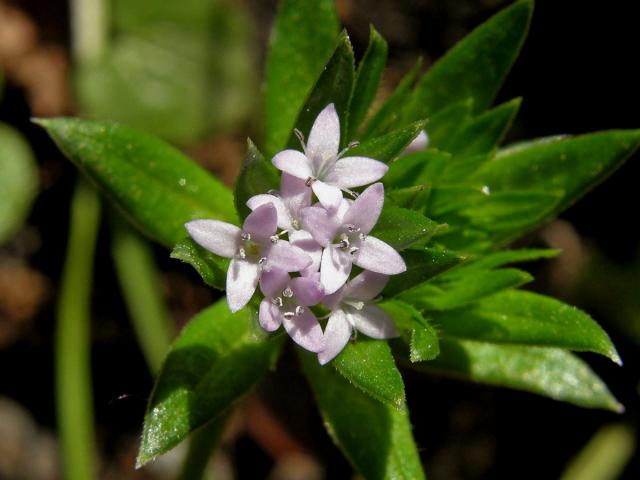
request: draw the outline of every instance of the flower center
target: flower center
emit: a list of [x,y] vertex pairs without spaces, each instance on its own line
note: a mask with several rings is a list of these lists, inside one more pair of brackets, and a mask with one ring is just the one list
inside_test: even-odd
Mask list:
[[355,255],[360,249],[361,243],[366,237],[366,236],[357,225],[352,224],[348,224],[343,226],[342,232],[338,236],[336,240],[337,246],[345,251],[349,252],[351,255]]
[[292,290],[288,285],[282,292],[280,296],[271,298],[271,302],[278,307],[281,313],[287,320],[301,315],[305,312],[305,308],[297,303]]
[[259,257],[262,251],[262,247],[261,243],[254,241],[249,233],[243,232],[240,237],[240,241],[237,252],[238,257],[242,259],[249,259],[254,260],[258,259],[259,263],[263,263],[267,261],[265,257]]

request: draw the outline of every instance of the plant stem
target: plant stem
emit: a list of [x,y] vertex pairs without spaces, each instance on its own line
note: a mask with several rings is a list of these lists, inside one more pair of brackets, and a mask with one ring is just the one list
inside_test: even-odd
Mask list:
[[181,472],[176,480],[202,480],[212,452],[216,445],[224,429],[228,415],[225,413],[215,418],[195,431],[190,438],[188,451],[183,463]]
[[95,454],[90,359],[90,301],[94,254],[100,214],[100,206],[97,194],[84,180],[79,179],[72,198],[68,243],[57,310],[57,326],[55,348],[56,396],[58,427],[61,441],[64,478],[68,480],[88,480],[95,477]]
[[71,27],[73,56],[76,62],[84,62],[98,59],[104,53],[108,38],[108,3],[104,0],[71,0],[70,4],[71,14]]
[[119,282],[140,345],[150,370],[156,375],[159,371],[163,360],[168,350],[172,336],[171,319],[164,301],[158,271],[149,245],[122,219],[114,215],[111,223],[112,231],[112,253]]

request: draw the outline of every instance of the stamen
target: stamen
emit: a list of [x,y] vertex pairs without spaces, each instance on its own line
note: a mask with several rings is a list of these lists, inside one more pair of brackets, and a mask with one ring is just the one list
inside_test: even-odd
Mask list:
[[307,187],[311,187],[313,183],[317,180],[315,177],[311,176],[305,180],[305,184]]
[[293,227],[295,230],[299,230],[300,228],[300,221],[297,219],[292,219],[291,223]]
[[362,233],[359,234],[359,238],[362,242],[363,241],[366,239],[366,234]]
[[290,311],[288,311],[283,313],[284,318],[289,319],[293,318],[295,315],[295,313]]
[[338,244],[338,248],[340,248],[344,249],[349,248],[350,244],[348,238],[343,238]]
[[347,151],[360,145],[360,142],[356,141],[352,141],[342,150],[339,153],[337,157],[337,158],[341,158]]
[[353,224],[348,224],[347,226],[346,224],[346,228],[350,233],[359,232],[360,230],[361,229],[357,226]]
[[267,191],[267,194],[272,195],[276,197],[280,198],[280,192],[274,189],[271,189]]
[[359,251],[359,248],[357,247],[352,247],[349,251],[350,254],[353,255]]
[[250,241],[251,239],[251,234],[249,233],[243,232],[241,235],[241,239],[244,241]]
[[306,153],[306,149],[305,138],[303,134],[299,129],[295,128],[293,129],[294,133],[298,139],[299,140],[304,152]]
[[270,237],[270,242],[274,244],[278,243],[279,237],[278,235],[274,235]]
[[291,288],[289,287],[287,287],[282,293],[285,298],[292,298],[293,296],[293,292]]
[[241,259],[245,259],[246,257],[246,253],[244,248],[239,248],[238,253],[238,254]]
[[297,306],[295,310],[296,317],[297,316],[301,316],[305,311],[304,307],[300,306]]
[[266,266],[267,260],[267,257],[262,257],[258,260],[258,264],[263,270]]
[[348,194],[353,198],[355,199],[358,198],[359,194],[360,193],[358,193],[346,188],[341,189]]
[[276,297],[271,299],[271,302],[275,305],[280,308],[283,306],[283,301],[281,297]]

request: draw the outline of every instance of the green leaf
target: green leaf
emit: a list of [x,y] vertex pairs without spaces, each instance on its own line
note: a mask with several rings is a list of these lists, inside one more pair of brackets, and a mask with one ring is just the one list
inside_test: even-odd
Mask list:
[[229,261],[210,252],[199,245],[189,238],[185,238],[176,244],[171,253],[171,258],[177,259],[189,264],[196,270],[206,284],[217,289],[222,290],[226,289],[226,273]]
[[174,344],[163,366],[150,399],[145,419],[141,445],[137,462],[139,467],[172,448],[185,438],[192,431],[224,413],[236,400],[242,396],[273,367],[280,350],[282,337],[259,338],[252,327],[256,320],[252,311],[246,308],[235,314],[230,313],[226,301],[222,299],[196,316],[188,323]]
[[640,145],[640,130],[612,130],[553,141],[548,141],[501,152],[491,161],[487,163],[474,175],[474,179],[489,187],[492,192],[502,192],[514,190],[535,190],[541,192],[558,192],[563,193],[553,208],[546,212],[543,218],[537,217],[521,227],[520,230],[533,227],[545,219],[566,208],[595,185],[603,180],[622,164]]
[[454,103],[471,98],[474,112],[482,112],[491,104],[511,67],[518,55],[527,33],[533,8],[533,0],[521,0],[504,9],[479,27],[457,44],[442,58],[436,62],[419,82],[403,117],[405,121],[416,121],[427,117]]
[[468,156],[484,154],[493,152],[498,146],[511,126],[521,105],[521,98],[516,98],[478,116],[468,122],[461,128],[456,129],[455,134],[450,141],[441,143],[440,148],[457,156]]
[[443,230],[444,226],[438,224],[416,211],[387,205],[385,205],[377,222],[374,228],[371,232],[371,235],[385,242],[393,247],[397,250],[402,250],[412,245],[423,244],[430,238],[438,232]]
[[455,309],[503,290],[520,286],[533,280],[532,276],[526,272],[517,269],[510,268],[506,269],[483,271],[475,271],[460,275],[456,275],[454,270],[444,274],[431,281],[416,286],[399,294],[400,299],[412,305],[420,310],[446,310]]
[[334,0],[283,0],[271,34],[266,66],[265,131],[265,149],[268,159],[286,145],[307,97],[321,73],[334,48],[339,29]]
[[408,187],[420,184],[432,185],[438,182],[439,178],[446,167],[451,161],[451,154],[433,149],[416,152],[399,158],[389,164],[389,169],[383,180],[386,185],[397,187]]
[[38,176],[37,167],[30,146],[16,130],[0,122],[0,173],[0,223],[0,245],[7,241],[25,221],[37,192],[38,186]]
[[392,129],[398,127],[397,122],[402,109],[406,101],[410,98],[413,85],[422,65],[422,61],[420,58],[414,67],[403,78],[394,91],[385,102],[372,117],[366,125],[362,138],[364,140],[380,136],[386,133]]
[[441,145],[446,145],[459,130],[461,126],[466,124],[469,119],[470,119],[473,105],[473,99],[466,99],[461,101],[454,103],[446,107],[434,114],[428,117],[428,125],[429,147],[441,149]]
[[332,438],[358,472],[367,480],[388,479],[406,479],[419,480],[425,478],[415,443],[412,436],[412,430],[406,407],[401,410],[378,401],[353,386],[334,369],[318,366],[316,356],[299,350],[299,356],[305,374],[312,388],[326,427]]
[[434,314],[432,319],[442,330],[445,336],[496,343],[519,344],[555,347],[578,351],[590,351],[604,355],[616,363],[621,364],[621,360],[610,339],[598,324],[582,311],[549,297],[519,290],[508,290],[484,299],[466,308]]
[[[310,93],[295,123],[295,127],[300,131],[308,135],[312,125],[319,113],[330,103],[334,104],[340,120],[341,144],[346,145],[347,141],[346,137],[348,109],[353,87],[355,80],[355,61],[352,47],[347,32],[343,31],[339,36],[336,48]],[[299,148],[299,140],[291,129],[288,145],[291,148]]]
[[345,137],[349,140],[356,137],[355,133],[365,117],[376,94],[381,81],[384,68],[386,64],[388,47],[387,43],[381,35],[377,32],[373,26],[370,26],[370,35],[369,44],[363,58],[358,66],[355,85],[348,118],[348,135]]
[[370,339],[362,336],[357,341],[349,343],[331,364],[337,371],[353,385],[377,400],[399,409],[406,409],[405,400],[404,385],[400,374],[396,367],[394,359],[386,341]]
[[252,196],[266,193],[271,190],[279,190],[280,177],[279,173],[272,163],[266,160],[252,141],[248,138],[247,145],[247,150],[240,173],[236,181],[234,196],[235,204],[239,218],[246,218],[251,211],[246,205],[247,200]]
[[385,301],[379,305],[393,318],[397,327],[403,334],[403,336],[409,345],[410,360],[413,362],[432,360],[439,355],[439,342],[437,333],[434,328],[430,325],[420,312],[410,305],[398,300],[394,299]]
[[100,122],[68,118],[36,120],[49,133],[61,149],[76,165],[86,175],[106,193],[135,225],[139,227],[144,233],[170,248],[186,235],[184,224],[192,219],[213,218],[233,223],[237,222],[231,191],[191,160],[161,140],[130,128],[109,122]]
[[553,258],[561,254],[560,250],[550,249],[520,249],[518,250],[504,250],[485,254],[476,259],[466,264],[462,267],[466,271],[491,269],[509,264]]
[[387,297],[396,295],[414,286],[424,282],[449,269],[459,264],[462,259],[459,255],[454,252],[437,247],[420,250],[405,250],[402,255],[407,266],[407,270],[400,274],[391,276],[388,283],[383,291],[383,295]]
[[390,132],[382,136],[370,139],[349,150],[345,156],[364,156],[376,159],[386,163],[391,162],[401,155],[405,149],[417,136],[425,126],[425,121],[420,122],[416,122],[404,128]]
[[588,408],[600,408],[620,412],[624,409],[613,396],[603,382],[590,368],[587,364],[571,353],[559,348],[501,345],[465,340],[440,338],[441,353],[434,361],[420,364],[421,369],[462,377],[477,382],[523,390]]
[[418,185],[410,187],[405,187],[398,189],[394,189],[387,192],[387,200],[393,203],[394,206],[416,210],[422,213],[424,211],[430,192],[430,188],[425,185]]

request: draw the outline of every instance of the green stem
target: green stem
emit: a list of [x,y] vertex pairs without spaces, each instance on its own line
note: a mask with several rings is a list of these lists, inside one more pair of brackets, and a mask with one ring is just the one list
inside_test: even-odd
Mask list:
[[108,2],[104,0],[71,0],[70,4],[71,14],[71,27],[73,56],[76,61],[81,63],[98,59],[104,53],[108,40]]
[[57,418],[62,450],[62,458],[65,480],[88,480],[95,477],[96,456],[94,438],[90,349],[90,301],[94,254],[100,215],[100,206],[97,194],[84,180],[79,179],[72,198],[68,243],[57,310],[57,325],[55,351]]
[[140,345],[150,370],[156,375],[159,371],[163,360],[168,350],[172,336],[171,321],[162,293],[159,274],[153,258],[152,252],[148,244],[120,218],[113,216],[112,227],[112,254],[115,264],[115,268],[125,301]]
[[181,472],[176,480],[201,480],[204,476],[205,470],[208,464],[211,454],[224,430],[228,414],[223,414],[197,429],[191,436],[188,451],[183,463]]

